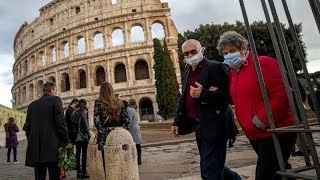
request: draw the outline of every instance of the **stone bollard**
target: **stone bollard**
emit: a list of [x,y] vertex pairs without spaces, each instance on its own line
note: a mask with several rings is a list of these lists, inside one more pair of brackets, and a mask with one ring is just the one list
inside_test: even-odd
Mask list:
[[90,137],[87,153],[87,159],[90,177],[90,180],[101,180],[105,179],[105,172],[103,166],[102,157],[102,152],[98,150],[97,139],[97,134],[91,133],[90,133],[91,135],[91,139]]
[[106,168],[105,170],[106,180],[139,180],[139,174],[137,162],[137,158],[136,147],[134,143],[133,139],[131,135],[128,131],[124,129],[119,127],[111,131],[107,137],[105,146],[104,147],[105,162]]

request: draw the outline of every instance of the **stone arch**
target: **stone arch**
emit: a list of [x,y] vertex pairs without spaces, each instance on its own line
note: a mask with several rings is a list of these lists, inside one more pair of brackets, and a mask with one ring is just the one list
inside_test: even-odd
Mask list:
[[24,76],[28,74],[28,60],[25,60],[23,63],[23,72]]
[[123,30],[121,28],[117,27],[112,31],[111,38],[112,36],[112,46],[114,47],[124,45],[124,41]]
[[84,54],[86,51],[86,44],[84,36],[78,36],[77,39],[77,51],[78,55],[80,54]]
[[41,97],[43,94],[43,83],[44,85],[43,80],[39,80],[37,83],[37,89],[36,94],[37,92],[37,97]]
[[139,102],[140,117],[141,121],[153,121],[154,119],[153,103],[151,99],[148,97],[143,97]]
[[50,76],[48,79],[48,81],[50,81],[56,83],[55,77],[54,76]]
[[61,76],[61,85],[60,83],[61,87],[61,92],[71,91],[70,90],[70,79],[68,73],[63,73]]
[[120,63],[116,65],[115,68],[115,83],[126,82],[127,80],[126,72],[126,68],[124,64],[122,63]]
[[136,80],[149,79],[149,74],[148,65],[146,61],[141,59],[142,60],[138,60],[135,64],[135,78]]
[[23,86],[22,91],[22,96],[21,103],[24,103],[28,100],[26,99],[27,93],[26,86]]
[[47,56],[50,63],[52,64],[56,62],[56,50],[55,46],[50,46],[48,52]]
[[132,43],[145,42],[144,30],[142,25],[138,24],[134,24],[131,29],[131,33],[130,38],[131,36],[131,40],[130,42]]
[[45,65],[45,55],[44,51],[39,51],[38,55],[37,56],[37,67],[41,67]]
[[31,72],[35,71],[35,66],[36,64],[35,57],[32,55],[29,60],[29,71]]
[[103,34],[99,31],[98,31],[94,33],[93,44],[94,45],[94,49],[100,49],[104,48],[104,38]]
[[96,86],[100,86],[102,83],[106,81],[105,73],[105,69],[101,66],[98,66],[96,69],[96,80],[95,82]]
[[34,85],[33,84],[29,84],[28,91],[29,96],[28,94],[29,98],[29,101],[32,101],[34,99],[33,95],[34,89]]
[[152,36],[152,40],[153,38],[164,39],[166,35],[165,32],[165,27],[164,23],[158,20],[156,21],[154,21],[151,26]]
[[70,54],[70,50],[69,43],[68,41],[63,41],[61,44],[61,48],[59,48],[64,50],[61,52],[61,57],[64,58],[68,58]]
[[85,88],[87,87],[86,76],[87,78],[86,71],[82,69],[79,69],[77,73],[78,75],[77,79],[76,80],[76,88],[79,89]]

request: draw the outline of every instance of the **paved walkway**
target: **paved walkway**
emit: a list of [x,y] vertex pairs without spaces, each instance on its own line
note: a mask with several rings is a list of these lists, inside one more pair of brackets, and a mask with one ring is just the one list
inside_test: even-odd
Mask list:
[[[173,145],[152,146],[142,147],[142,165],[139,166],[140,180],[165,180],[169,179],[190,180],[200,180],[199,171],[199,156],[195,141],[191,142],[187,142]],[[242,179],[253,180],[254,176],[256,160],[256,156],[247,139],[243,136],[239,136],[233,148],[228,148],[226,165],[233,170],[237,172],[241,175]],[[29,180],[34,179],[34,173],[32,168],[26,167],[24,166],[26,146],[26,140],[21,140],[18,149],[18,160],[22,163],[18,164],[9,164],[5,163],[7,148],[0,148],[0,179],[12,179],[21,180],[19,179]],[[304,162],[303,157],[293,157],[289,159],[294,167],[301,166]],[[67,172],[67,180],[76,179],[76,175],[75,171]],[[317,147],[319,146],[320,135],[315,133],[314,137]],[[23,139],[23,133],[19,135]],[[320,146],[319,151],[320,153]]]

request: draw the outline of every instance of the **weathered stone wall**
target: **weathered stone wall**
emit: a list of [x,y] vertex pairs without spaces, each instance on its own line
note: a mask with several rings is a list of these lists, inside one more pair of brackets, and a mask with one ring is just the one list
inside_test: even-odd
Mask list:
[[[20,28],[16,34],[14,42],[15,62],[13,66],[14,82],[12,92],[15,102],[12,106],[16,109],[26,111],[28,104],[42,95],[42,85],[48,80],[56,82],[59,95],[62,99],[65,108],[74,97],[88,99],[89,112],[92,117],[94,101],[98,97],[99,89],[102,79],[110,82],[121,98],[127,100],[133,97],[139,104],[138,110],[142,119],[145,112],[153,114],[156,120],[160,118],[154,113],[158,110],[155,98],[155,83],[153,67],[154,62],[153,58],[152,25],[158,23],[162,25],[165,36],[164,40],[167,42],[176,73],[178,82],[180,83],[180,74],[177,47],[178,32],[170,16],[170,10],[167,3],[162,3],[158,0],[119,0],[114,4],[109,0],[54,0],[40,9],[40,16],[30,23],[25,22]],[[132,27],[142,27],[144,41],[132,42],[131,32]],[[115,45],[112,41],[112,33],[120,29],[123,33],[123,44]],[[103,43],[103,48],[96,48],[94,42],[97,34],[102,35]],[[78,50],[80,40],[84,40],[85,46],[84,53]],[[89,125],[93,125],[91,117]]]

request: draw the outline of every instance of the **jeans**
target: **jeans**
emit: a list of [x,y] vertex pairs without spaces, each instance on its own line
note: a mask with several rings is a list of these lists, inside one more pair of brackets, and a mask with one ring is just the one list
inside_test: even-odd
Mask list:
[[11,162],[10,161],[11,150],[13,149],[14,162],[15,161],[17,161],[17,147],[12,147],[14,148],[8,148],[7,155],[7,162]]
[[[258,157],[256,169],[256,180],[282,180],[281,176],[277,175],[276,172],[280,170],[274,145],[272,137],[268,137],[266,138],[265,138],[253,141],[251,140],[250,142]],[[295,145],[296,135],[295,133],[286,133],[284,134],[278,135],[282,153],[286,167],[290,167],[289,163],[288,165],[288,160],[292,152],[294,145]]]
[[[78,173],[82,172],[84,174],[88,171],[86,170],[87,160],[87,154],[88,142],[79,142],[81,143],[76,143],[76,155],[77,171]],[[82,151],[81,163],[82,167],[81,169],[80,167],[80,156]]]
[[201,176],[203,180],[240,180],[241,178],[237,173],[231,170],[225,166],[226,150],[227,142],[214,144],[209,144],[204,141],[201,136],[201,132],[200,125],[201,124],[197,123],[195,125],[195,130],[196,140],[200,156],[200,162]]

